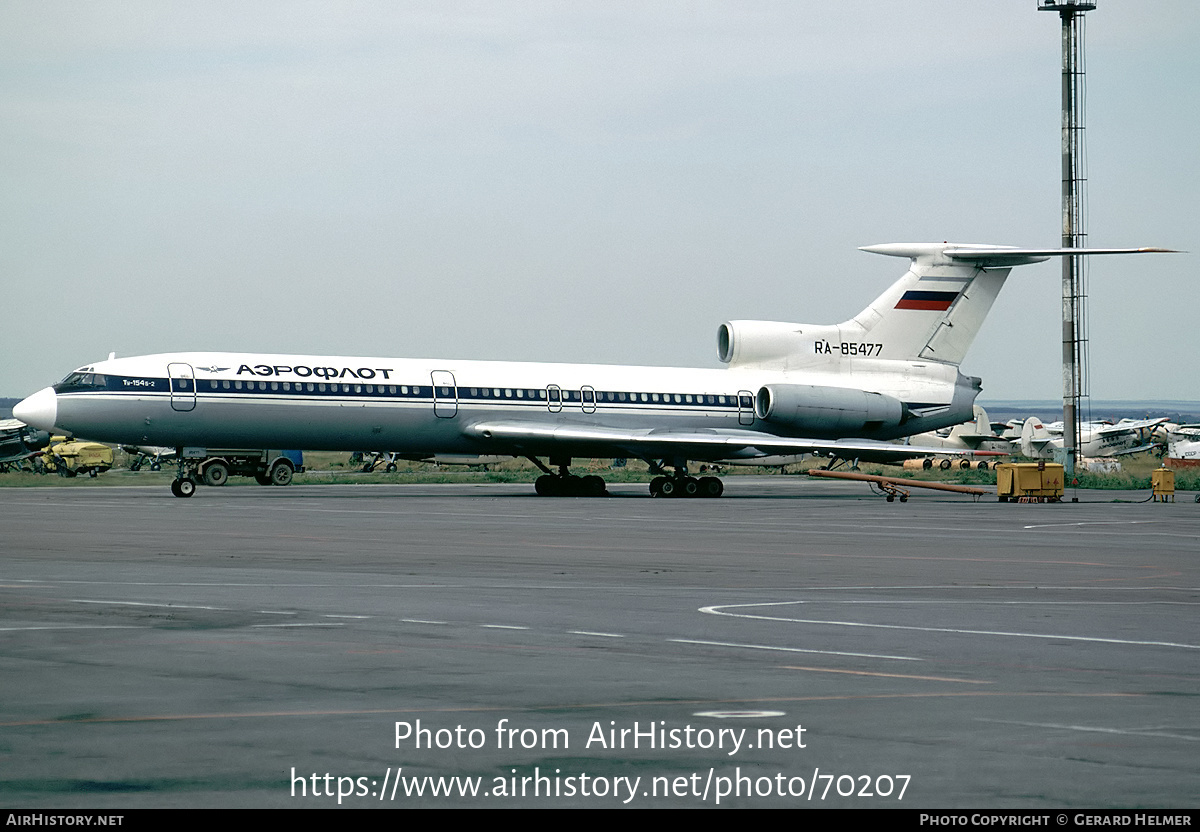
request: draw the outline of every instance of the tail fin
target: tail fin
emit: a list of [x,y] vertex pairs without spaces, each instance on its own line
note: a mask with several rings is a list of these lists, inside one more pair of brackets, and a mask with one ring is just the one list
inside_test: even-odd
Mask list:
[[1052,436],[1039,419],[1031,416],[1025,420],[1021,433],[1020,444],[1021,454],[1026,457],[1036,459],[1046,456],[1044,448],[1052,442]]
[[974,403],[973,408],[974,421],[966,422],[954,426],[949,436],[963,439],[964,443],[971,445],[970,440],[982,440],[996,438],[984,407]]
[[901,244],[863,247],[867,252],[911,258],[909,272],[853,319],[841,325],[845,329],[858,329],[865,341],[884,344],[881,356],[885,358],[930,360],[957,365],[962,361],[988,314],[1012,267],[1043,261],[1054,256],[1155,252],[1167,251],[1163,249],[1030,249],[973,244]]
[[911,258],[909,271],[854,318],[836,326],[763,321],[729,321],[718,329],[718,357],[731,367],[788,370],[825,368],[851,357],[906,361],[921,360],[956,366],[964,359],[1012,267],[1060,256],[1167,251],[1163,249],[1053,249],[1039,250],[982,245],[900,243],[864,247],[867,252]]
[[892,244],[865,248],[869,252],[912,258],[909,271],[852,320],[842,324],[843,328],[859,328],[865,341],[884,344],[881,357],[904,360],[921,359],[958,365],[965,356],[1010,271],[1008,267],[985,270],[970,262],[958,262],[944,255],[945,250],[961,247],[945,244]]

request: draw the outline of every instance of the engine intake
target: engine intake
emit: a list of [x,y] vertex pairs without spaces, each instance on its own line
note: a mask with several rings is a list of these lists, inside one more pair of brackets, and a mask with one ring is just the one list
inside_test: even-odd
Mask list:
[[743,366],[769,364],[785,362],[792,356],[806,351],[811,353],[811,344],[802,337],[802,324],[765,321],[731,321],[720,325],[718,332],[718,356],[721,361],[732,366]]

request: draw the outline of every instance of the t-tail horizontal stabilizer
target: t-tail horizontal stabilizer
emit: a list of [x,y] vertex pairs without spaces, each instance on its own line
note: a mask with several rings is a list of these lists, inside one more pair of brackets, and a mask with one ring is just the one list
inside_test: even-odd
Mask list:
[[909,272],[852,320],[840,326],[865,341],[889,345],[882,357],[961,364],[1012,267],[1040,262],[1053,257],[1083,255],[1154,253],[1171,251],[1158,248],[1085,248],[1029,249],[992,245],[937,243],[895,243],[862,247],[862,251],[911,259]]

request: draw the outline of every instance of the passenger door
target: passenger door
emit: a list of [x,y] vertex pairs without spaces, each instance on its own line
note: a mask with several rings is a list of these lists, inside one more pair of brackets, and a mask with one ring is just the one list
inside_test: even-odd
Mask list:
[[448,371],[432,371],[434,410],[435,416],[442,418],[450,418],[456,416],[458,407],[456,382],[452,373]]
[[195,376],[192,366],[186,363],[168,363],[168,376],[171,406],[174,410],[182,412],[192,411],[196,405],[196,387]]

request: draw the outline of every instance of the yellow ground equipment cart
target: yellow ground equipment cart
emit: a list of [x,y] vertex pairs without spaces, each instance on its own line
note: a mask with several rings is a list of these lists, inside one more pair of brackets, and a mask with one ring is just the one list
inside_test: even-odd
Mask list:
[[70,477],[87,474],[93,477],[111,468],[114,460],[113,449],[100,443],[73,440],[66,437],[58,436],[52,438],[52,443],[38,459],[35,469],[42,473],[57,473],[61,476]]
[[1154,501],[1159,502],[1174,502],[1175,488],[1175,472],[1163,466],[1151,472],[1152,497]]
[[1064,468],[1063,464],[1040,461],[1035,463],[1003,463],[995,466],[997,478],[997,492],[1000,502],[1058,502],[1062,500],[1064,489]]

